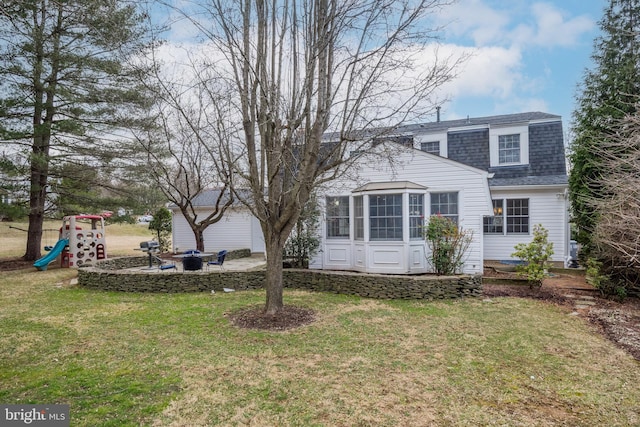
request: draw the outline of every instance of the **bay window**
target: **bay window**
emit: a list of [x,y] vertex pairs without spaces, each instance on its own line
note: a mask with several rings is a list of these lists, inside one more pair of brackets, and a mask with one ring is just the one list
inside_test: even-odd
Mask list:
[[399,241],[403,240],[403,229],[402,224],[403,220],[402,207],[402,194],[386,194],[382,195],[370,195],[369,200],[370,241]]
[[364,240],[364,213],[363,196],[356,196],[353,198],[354,210],[354,240]]
[[410,239],[423,239],[424,214],[424,194],[419,194],[409,193],[409,221]]
[[350,238],[349,225],[350,227],[349,218],[349,196],[338,196],[334,197],[330,196],[326,198],[327,238]]

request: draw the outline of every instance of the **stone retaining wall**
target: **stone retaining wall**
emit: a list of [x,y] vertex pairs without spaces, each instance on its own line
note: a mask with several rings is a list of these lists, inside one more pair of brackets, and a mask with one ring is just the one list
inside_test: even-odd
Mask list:
[[[482,295],[482,276],[434,276],[430,275],[408,276],[368,274],[359,273],[310,270],[284,269],[283,278],[285,288],[354,295],[379,299],[451,299],[465,297],[476,297]],[[93,267],[79,269],[78,282],[80,286],[108,291],[171,293],[221,291],[225,288],[239,290],[260,289],[264,287],[265,271],[230,272],[180,272],[166,271],[162,272],[124,271],[119,269],[147,265],[147,257],[130,257],[106,260]]]

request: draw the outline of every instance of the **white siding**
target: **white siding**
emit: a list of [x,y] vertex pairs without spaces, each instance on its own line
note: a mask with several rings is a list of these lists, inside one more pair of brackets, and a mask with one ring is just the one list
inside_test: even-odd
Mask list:
[[529,198],[529,234],[525,235],[521,234],[504,235],[484,234],[484,257],[488,260],[507,260],[514,259],[511,255],[514,251],[515,244],[523,242],[528,244],[532,239],[533,226],[540,223],[549,233],[549,241],[553,243],[554,254],[551,260],[560,262],[565,260],[567,247],[567,204],[562,189],[557,188],[545,190],[541,189],[535,190],[492,190],[492,199],[506,199]]
[[[370,182],[409,181],[427,187],[424,202],[427,216],[429,214],[430,192],[458,192],[459,222],[462,227],[473,232],[473,239],[464,268],[465,273],[481,273],[483,264],[482,229],[482,215],[489,215],[492,211],[486,172],[466,166],[448,159],[415,150],[407,149],[395,144],[391,147],[394,153],[392,162],[383,156],[363,155],[357,164],[347,176],[331,182],[329,186],[321,191],[321,202],[325,196],[351,195],[352,190]],[[423,251],[424,244],[417,242],[421,248],[417,248],[415,240],[398,245],[393,242],[385,242],[384,248],[378,247],[380,242],[371,243],[366,258],[362,253],[363,242],[346,239],[326,239],[326,227],[323,219],[321,230],[322,250],[323,256],[311,263],[313,268],[363,270],[362,266],[363,258],[366,263],[364,270],[372,272],[400,273],[425,271],[428,267],[415,258]],[[340,248],[343,252],[347,246],[354,255],[340,260],[332,260],[331,255],[335,249]],[[353,237],[353,206],[351,206],[351,234]],[[380,261],[381,256],[383,248],[386,251]],[[326,210],[321,206],[323,216]]]
[[[205,252],[217,252],[221,250],[249,249],[253,252],[264,252],[264,240],[257,220],[245,209],[233,209],[227,211],[223,218],[218,222],[208,227],[204,232]],[[180,212],[174,211],[172,224],[173,250],[179,252],[195,248],[195,239],[192,231],[184,217]],[[208,211],[201,209],[198,214],[206,215]]]

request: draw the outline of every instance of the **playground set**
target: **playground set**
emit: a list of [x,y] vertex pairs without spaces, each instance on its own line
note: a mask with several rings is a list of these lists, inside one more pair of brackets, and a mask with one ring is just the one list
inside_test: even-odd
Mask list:
[[[49,264],[54,261],[59,257],[61,267],[65,268],[74,267],[91,266],[98,260],[107,258],[106,248],[105,229],[104,217],[97,215],[78,215],[74,216],[64,216],[62,226],[59,230],[59,235],[57,243],[52,247],[44,247],[48,252],[46,255],[36,261],[33,266],[40,270],[46,270]],[[90,225],[90,229],[84,229],[83,225]]]

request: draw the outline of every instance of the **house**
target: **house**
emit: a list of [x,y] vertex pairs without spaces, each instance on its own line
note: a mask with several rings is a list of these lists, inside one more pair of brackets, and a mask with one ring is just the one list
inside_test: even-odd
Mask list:
[[[491,260],[510,260],[516,244],[531,241],[534,224],[542,224],[549,232],[549,239],[554,245],[553,261],[562,265],[569,254],[568,189],[561,116],[539,112],[526,113],[464,119],[403,126],[384,140],[378,140],[370,153],[354,153],[354,166],[349,172],[320,190],[319,201],[322,214],[319,231],[320,249],[310,263],[310,268],[392,274],[418,274],[432,271],[421,230],[430,215],[438,214],[452,218],[463,228],[474,234],[462,271],[481,274],[484,262]],[[244,207],[234,207],[221,222],[209,227],[205,233],[205,250],[250,248],[254,252],[264,252],[264,241],[258,222]],[[191,230],[179,211],[173,208],[173,232],[174,250],[191,249],[195,243]],[[196,197],[193,202],[204,213],[212,209],[215,193]]]
[[[375,273],[414,274],[430,271],[426,249],[418,229],[429,215],[438,214],[451,217],[463,228],[474,234],[463,269],[467,273],[481,273],[484,260],[509,260],[517,243],[531,241],[534,224],[542,224],[549,232],[549,239],[554,245],[553,261],[563,264],[568,254],[569,231],[568,224],[567,178],[561,117],[539,112],[526,113],[446,121],[401,127],[371,154],[360,155],[348,176],[331,183],[330,188],[323,189],[321,198],[324,215],[321,232],[321,250],[310,264],[310,268],[352,270]],[[390,143],[393,154],[391,159],[375,152],[384,153]]]
[[[216,252],[223,250],[249,249],[254,253],[265,253],[265,245],[259,221],[251,214],[247,208],[238,203],[228,209],[220,221],[208,227],[204,232],[205,252]],[[172,212],[172,250],[177,253],[196,248],[194,234],[184,216],[176,205],[171,204],[168,209]],[[219,189],[207,189],[192,199],[196,214],[206,216],[212,212],[219,195]]]

